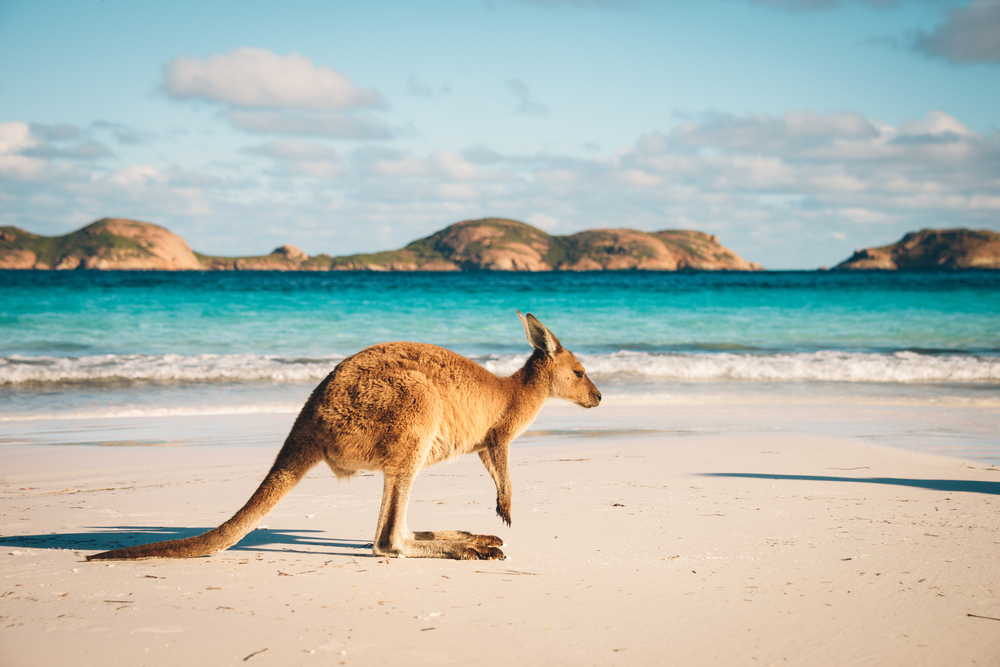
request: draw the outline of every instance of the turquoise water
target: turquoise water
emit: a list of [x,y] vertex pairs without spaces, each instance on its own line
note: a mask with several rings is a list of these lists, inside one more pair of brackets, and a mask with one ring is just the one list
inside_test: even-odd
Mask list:
[[738,401],[751,394],[777,400],[809,396],[858,401],[898,400],[1000,408],[1000,272],[910,273],[771,272],[746,274],[704,273],[263,273],[57,272],[0,271],[0,424],[70,418],[294,412],[311,389],[341,358],[375,342],[410,339],[439,344],[471,357],[501,375],[513,372],[530,352],[515,309],[536,314],[579,357],[612,403],[657,404],[679,400]]
[[0,272],[0,356],[73,358],[88,355],[163,354],[261,354],[318,356],[350,353],[374,342],[403,339],[433,342],[470,354],[512,353],[524,350],[514,309],[533,312],[577,351],[599,354],[628,350],[656,353],[738,351],[773,353],[830,350],[885,353],[905,350],[990,356],[1000,353],[1000,275],[995,272],[953,273],[836,273],[802,272],[741,274],[565,273],[221,273],[32,272]]

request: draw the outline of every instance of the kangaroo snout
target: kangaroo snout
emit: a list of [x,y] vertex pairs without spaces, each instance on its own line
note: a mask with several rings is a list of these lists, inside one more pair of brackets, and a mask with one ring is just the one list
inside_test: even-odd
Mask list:
[[595,388],[592,395],[593,400],[591,404],[587,406],[588,408],[593,407],[597,407],[600,403],[602,399],[602,395],[600,391]]
[[600,403],[602,399],[602,394],[591,382],[591,390],[589,395],[585,401],[576,403],[582,407],[589,408],[597,407]]

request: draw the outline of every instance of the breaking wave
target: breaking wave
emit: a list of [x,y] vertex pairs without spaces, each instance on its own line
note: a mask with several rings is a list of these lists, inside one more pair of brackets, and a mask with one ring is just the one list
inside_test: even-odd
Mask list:
[[111,354],[79,357],[32,357],[18,356],[0,357],[0,385],[12,385],[38,383],[82,384],[134,382],[200,382],[213,381],[236,382],[305,382],[318,380],[326,376],[344,357],[340,355],[318,358],[293,358],[270,355],[243,354],[223,355],[206,354],[189,356],[177,355],[118,355]]
[[[807,381],[858,383],[1000,383],[1000,356],[902,351],[883,353],[822,350],[814,352],[760,353],[663,353],[622,351],[608,354],[578,355],[592,376],[621,383],[667,381],[753,381],[784,382]],[[325,377],[344,357],[340,355],[306,358],[250,354],[216,355],[101,355],[76,357],[20,356],[0,357],[0,386],[196,382],[232,382],[313,383]],[[508,376],[523,364],[528,355],[494,355],[473,358],[494,373]]]
[[[711,381],[718,380],[783,382],[806,381],[862,383],[983,383],[1000,382],[1000,357],[953,354],[925,354],[909,351],[886,353],[845,352],[824,350],[815,352],[760,354],[742,353],[653,353],[624,351],[603,355],[578,355],[590,375],[623,381]],[[494,373],[511,374],[526,357],[490,358],[483,364]]]

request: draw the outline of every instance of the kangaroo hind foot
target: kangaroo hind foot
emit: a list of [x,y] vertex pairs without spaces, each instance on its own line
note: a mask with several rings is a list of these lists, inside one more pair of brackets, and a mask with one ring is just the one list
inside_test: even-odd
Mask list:
[[[419,542],[431,542],[448,543],[458,547],[453,557],[463,560],[506,560],[506,556],[499,547],[505,546],[503,540],[496,536],[470,533],[466,531],[419,531],[414,533],[415,540]],[[442,544],[443,550],[448,552],[450,544]]]
[[479,535],[462,531],[423,531],[412,533],[413,536],[372,545],[375,556],[382,556],[410,558],[447,558],[461,560],[505,560],[506,556],[500,548],[504,544],[499,537],[488,535]]
[[476,534],[465,531],[418,531],[414,533],[414,539],[424,541],[428,540],[466,542],[474,546],[497,547],[505,546],[503,540],[497,536],[481,534]]

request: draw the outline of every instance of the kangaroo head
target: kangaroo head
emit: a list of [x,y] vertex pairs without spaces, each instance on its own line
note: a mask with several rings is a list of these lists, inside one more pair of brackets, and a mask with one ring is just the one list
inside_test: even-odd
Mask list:
[[551,377],[550,396],[567,400],[586,408],[596,407],[600,402],[602,397],[600,392],[589,378],[584,368],[571,351],[564,349],[559,341],[539,320],[529,313],[525,316],[516,311],[524,327],[529,341],[535,349],[545,354],[550,361],[552,373]]

